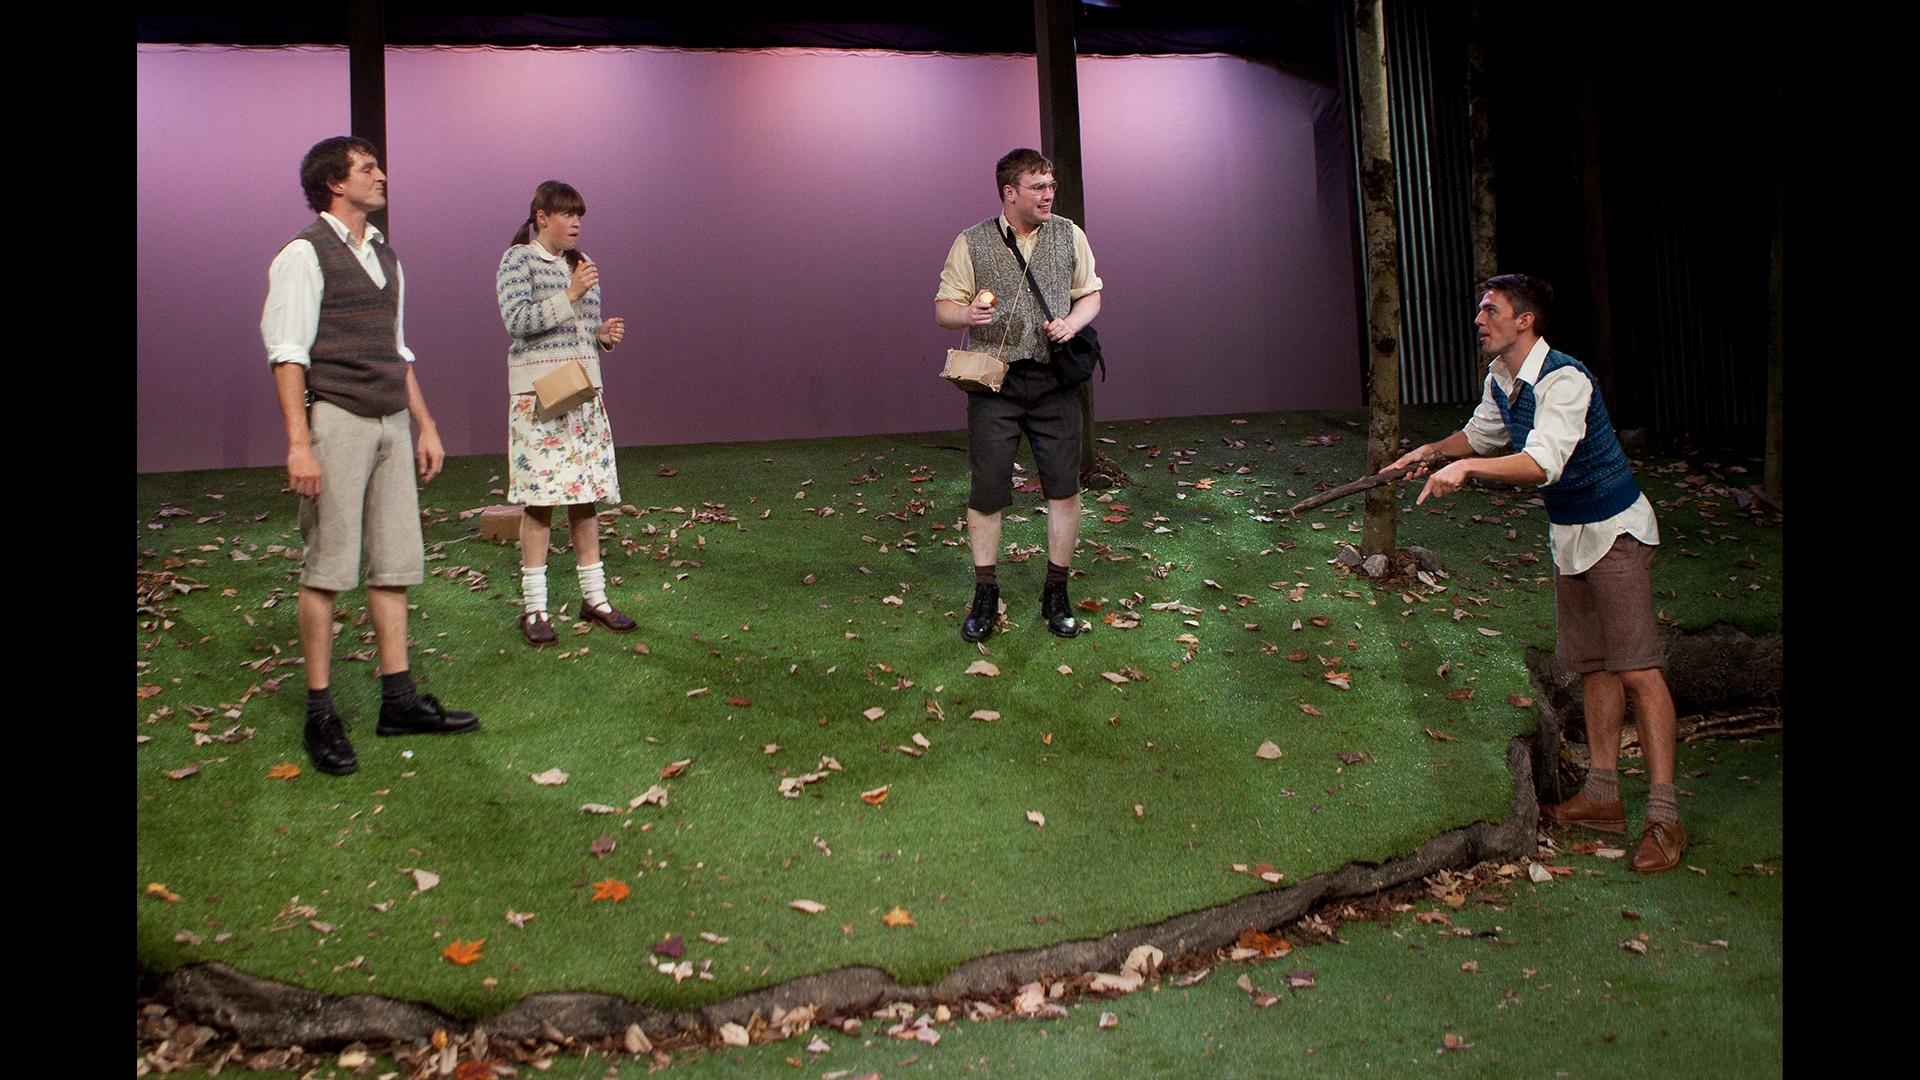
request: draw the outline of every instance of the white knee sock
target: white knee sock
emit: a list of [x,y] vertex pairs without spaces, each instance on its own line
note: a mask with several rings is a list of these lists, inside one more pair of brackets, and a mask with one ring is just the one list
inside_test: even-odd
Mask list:
[[589,607],[598,608],[608,603],[605,590],[605,578],[604,561],[588,565],[578,565],[577,570],[582,596]]
[[534,567],[523,567],[521,567],[523,608],[526,614],[546,613],[548,609],[547,571],[546,566]]

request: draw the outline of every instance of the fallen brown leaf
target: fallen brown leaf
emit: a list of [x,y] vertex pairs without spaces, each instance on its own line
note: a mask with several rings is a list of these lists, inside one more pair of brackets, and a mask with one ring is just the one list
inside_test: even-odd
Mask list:
[[302,770],[296,765],[284,762],[275,765],[266,773],[268,779],[279,779],[290,780],[299,776]]
[[443,950],[443,956],[452,963],[463,966],[471,964],[481,959],[481,947],[486,939],[477,939],[468,943],[457,938]]
[[915,922],[911,915],[902,907],[897,906],[882,916],[882,922],[889,927],[914,926]]
[[860,800],[870,805],[878,806],[885,802],[890,792],[890,785],[884,785],[878,788],[861,793]]
[[627,898],[630,894],[630,889],[624,882],[617,879],[609,878],[595,883],[591,901],[603,901],[618,902]]

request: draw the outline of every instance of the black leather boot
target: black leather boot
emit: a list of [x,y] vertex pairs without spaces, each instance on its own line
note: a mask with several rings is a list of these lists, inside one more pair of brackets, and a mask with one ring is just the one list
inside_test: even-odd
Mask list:
[[961,636],[968,642],[981,642],[991,636],[997,626],[999,607],[999,593],[997,585],[981,584],[977,583],[971,608],[961,627]]
[[1042,586],[1041,611],[1049,631],[1058,636],[1071,638],[1077,635],[1082,627],[1080,622],[1072,613],[1065,581]]

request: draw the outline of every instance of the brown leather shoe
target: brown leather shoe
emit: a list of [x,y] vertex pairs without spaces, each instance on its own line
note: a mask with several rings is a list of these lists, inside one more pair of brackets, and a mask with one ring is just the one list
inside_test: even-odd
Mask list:
[[585,621],[590,620],[616,633],[627,633],[637,628],[637,622],[609,604],[604,604],[599,608],[590,607],[583,599],[580,610],[580,620]]
[[553,644],[557,641],[557,635],[550,620],[542,614],[526,614],[521,617],[520,627],[527,643],[537,648]]
[[1652,873],[1668,870],[1677,865],[1687,846],[1687,838],[1683,827],[1678,821],[1668,822],[1653,821],[1648,823],[1630,863],[1632,869],[1639,872]]
[[1549,823],[1556,825],[1573,825],[1611,833],[1624,833],[1626,829],[1623,803],[1617,800],[1611,803],[1601,804],[1589,800],[1581,791],[1568,800],[1541,808],[1541,817]]

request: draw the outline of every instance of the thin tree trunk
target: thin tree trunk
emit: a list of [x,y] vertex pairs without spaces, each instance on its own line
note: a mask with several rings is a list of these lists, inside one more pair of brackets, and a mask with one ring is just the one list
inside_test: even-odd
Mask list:
[[[1368,473],[1377,473],[1399,456],[1400,375],[1399,370],[1400,290],[1397,272],[1398,242],[1395,209],[1395,184],[1382,0],[1354,0],[1353,12],[1357,58],[1356,73],[1360,121],[1361,185],[1369,307],[1370,419],[1367,458]],[[1390,554],[1395,547],[1399,503],[1390,484],[1367,491],[1361,548],[1364,554]]]
[[1492,146],[1490,102],[1493,94],[1487,69],[1486,42],[1490,31],[1487,7],[1490,0],[1474,0],[1469,11],[1470,22],[1467,55],[1467,91],[1472,202],[1472,234],[1476,283],[1500,273],[1497,243],[1497,220],[1494,190],[1496,172]]

